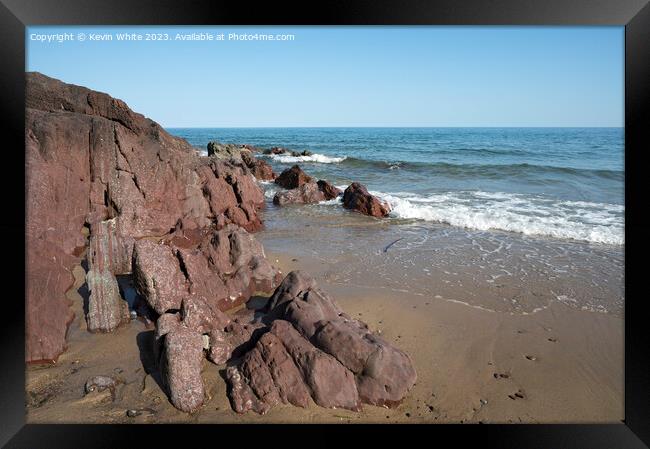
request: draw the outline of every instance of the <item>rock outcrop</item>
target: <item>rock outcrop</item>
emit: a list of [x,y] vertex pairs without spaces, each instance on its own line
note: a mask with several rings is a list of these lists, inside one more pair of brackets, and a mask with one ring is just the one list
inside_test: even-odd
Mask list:
[[307,403],[307,392],[319,406],[359,410],[362,403],[390,407],[398,405],[415,383],[417,376],[411,360],[407,354],[370,332],[367,325],[346,315],[328,294],[320,290],[313,279],[297,270],[287,275],[268,302],[265,333],[257,340],[255,346],[236,363],[227,368],[227,378],[230,386],[229,393],[234,410],[241,413],[251,410],[264,414],[277,403],[282,402],[304,407]]
[[[184,241],[192,234],[191,230],[222,229],[233,223],[251,232],[261,228],[260,209],[264,204],[263,192],[255,181],[251,168],[244,161],[201,157],[187,141],[170,135],[156,123],[133,111],[122,101],[83,87],[64,83],[38,73],[26,73],[26,150],[27,198],[26,235],[27,247],[26,360],[30,362],[55,360],[64,349],[67,327],[73,318],[65,292],[73,283],[71,268],[81,261],[88,243],[84,230],[90,230],[91,252],[88,256],[93,272],[90,277],[93,313],[88,317],[89,329],[110,330],[116,325],[118,315],[114,292],[113,275],[131,272],[131,256],[135,240],[169,237]],[[251,263],[263,264],[257,259]]]
[[218,159],[231,160],[235,160],[240,161],[249,168],[252,174],[259,180],[271,180],[275,179],[276,175],[273,171],[271,166],[266,162],[253,156],[252,152],[259,152],[259,149],[250,145],[223,144],[216,141],[210,141],[207,145],[208,156]]
[[320,179],[318,182],[311,182],[305,183],[297,188],[278,192],[273,199],[274,204],[278,205],[295,204],[302,204],[317,203],[335,198],[343,192],[328,182]]
[[343,206],[346,208],[351,209],[364,214],[379,218],[388,216],[390,209],[389,205],[367,191],[366,187],[359,183],[354,182],[344,191],[343,198]]
[[311,156],[314,154],[306,149],[301,152],[295,151],[280,147],[274,147],[263,151],[263,154],[267,154],[267,155],[271,154],[278,155],[285,154],[289,155],[293,157],[307,156]]
[[256,291],[269,292],[281,281],[281,275],[266,259],[262,245],[249,233],[235,225],[229,225],[222,229],[205,234],[201,240],[187,246],[179,246],[176,240],[156,242],[146,239],[139,240],[134,244],[133,259],[133,273],[136,289],[146,300],[151,308],[160,314],[170,311],[181,310],[184,299],[193,296],[197,297],[217,315],[217,310],[227,310],[249,299]]
[[298,165],[295,165],[285,170],[275,179],[275,183],[282,187],[286,189],[296,189],[304,184],[312,182],[313,178],[306,174]]
[[255,178],[259,180],[273,180],[277,177],[271,166],[266,162],[253,156],[249,153],[242,153],[241,157],[243,161],[251,171]]

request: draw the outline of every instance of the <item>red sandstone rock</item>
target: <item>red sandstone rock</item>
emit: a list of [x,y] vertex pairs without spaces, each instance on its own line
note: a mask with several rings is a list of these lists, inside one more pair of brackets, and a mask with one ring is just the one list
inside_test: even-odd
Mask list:
[[[64,350],[66,329],[73,317],[64,294],[72,282],[70,269],[79,259],[87,243],[82,231],[88,224],[106,256],[88,255],[91,260],[104,257],[112,275],[130,271],[132,241],[146,237],[160,237],[169,234],[181,220],[195,223],[198,229],[218,224],[222,227],[234,222],[252,232],[262,227],[258,212],[265,199],[248,166],[199,156],[190,144],[169,134],[156,123],[133,111],[122,101],[80,86],[70,85],[37,73],[27,73],[26,78],[26,113],[27,213],[26,234],[28,263],[27,267],[26,356],[27,361],[53,360]],[[104,234],[93,231],[110,220],[111,224]]]
[[165,336],[165,347],[161,372],[165,385],[169,392],[172,404],[180,410],[187,412],[196,411],[204,402],[204,385],[201,376],[201,368],[203,357],[203,339],[200,333],[190,329],[181,324],[171,329]]
[[317,182],[308,182],[303,184],[299,187],[289,190],[281,191],[276,194],[273,199],[274,204],[278,205],[295,204],[303,204],[316,203],[332,199],[339,195],[341,191],[326,181],[320,180]]
[[336,187],[327,181],[323,180],[320,180],[317,182],[319,190],[324,194],[326,200],[330,200],[335,198],[342,194],[342,190]]
[[251,171],[254,176],[259,180],[273,180],[277,177],[269,163],[257,158],[246,152],[242,152],[241,156],[242,160],[247,166]]
[[282,320],[277,320],[272,323],[271,331],[282,343],[300,371],[305,382],[310,389],[314,401],[320,406],[330,408],[344,408],[356,411],[360,409],[360,402],[353,374],[333,357],[315,347],[298,332],[289,322]]
[[135,286],[139,294],[144,297],[152,309],[161,314],[171,310],[176,310],[180,309],[183,297],[188,293],[187,281],[181,270],[179,260],[174,253],[173,249],[167,245],[153,242],[142,238],[135,243],[133,257],[134,261],[133,272]]
[[280,340],[273,334],[269,332],[261,336],[257,344],[257,348],[272,377],[274,384],[277,388],[278,394],[283,403],[287,403],[304,408],[308,406],[310,395],[309,389],[306,385],[298,368]]
[[179,326],[181,322],[179,313],[166,313],[159,316],[155,324],[154,340],[153,345],[154,359],[157,365],[160,363],[160,357],[164,348],[164,337],[173,329]]
[[213,299],[212,301],[201,297],[191,296],[182,300],[181,315],[183,324],[190,328],[198,331],[203,334],[208,333],[214,329],[218,330],[222,330],[231,322],[230,318],[218,309],[217,301]]
[[315,344],[324,351],[332,355],[355,374],[357,382],[358,391],[362,402],[374,405],[391,407],[399,404],[418,379],[411,360],[407,354],[370,332],[364,324],[354,320],[340,319],[333,321],[329,321],[319,329],[314,338]]
[[368,192],[365,186],[355,182],[350,185],[345,191],[343,195],[343,203],[344,207],[360,212],[364,214],[380,218],[382,217],[386,217],[390,211],[389,205],[383,202]]
[[295,165],[290,168],[285,170],[275,179],[275,183],[286,189],[293,189],[297,188],[306,183],[312,182],[313,179],[304,172],[298,165]]
[[[241,410],[267,411],[276,402],[275,393],[284,401],[283,391],[300,391],[300,383],[278,348],[272,348],[274,341],[280,341],[301,374],[302,380],[317,404],[327,407],[342,407],[358,410],[361,403],[390,407],[399,404],[415,383],[417,376],[412,362],[407,354],[370,332],[366,323],[353,319],[342,311],[330,296],[318,288],[314,280],[304,273],[293,271],[287,275],[268,302],[266,322],[270,322],[270,332],[276,339],[264,334],[258,341],[254,349],[243,357],[241,363],[230,373],[240,381],[239,388],[231,390],[235,404],[249,404]],[[300,393],[291,403],[305,403]],[[278,370],[281,359],[283,369]],[[272,377],[273,390],[268,374]]]
[[121,297],[117,280],[114,274],[129,273],[131,263],[130,258],[132,251],[133,239],[122,237],[116,227],[116,220],[112,219],[94,223],[91,228],[88,255],[89,270],[86,275],[86,280],[90,294],[88,302],[88,312],[86,318],[88,330],[92,332],[111,332],[122,323],[130,321],[127,302]]

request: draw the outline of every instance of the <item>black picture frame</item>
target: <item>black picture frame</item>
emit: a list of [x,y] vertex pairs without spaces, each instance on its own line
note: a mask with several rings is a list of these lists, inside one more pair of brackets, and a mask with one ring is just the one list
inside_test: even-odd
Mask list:
[[[157,440],[171,442],[175,435],[191,435],[189,442],[198,443],[198,437],[217,445],[230,438],[285,444],[289,433],[292,441],[311,444],[342,441],[362,429],[370,440],[385,440],[389,433],[397,432],[408,437],[409,444],[437,444],[444,441],[502,447],[640,448],[650,446],[650,328],[647,324],[648,299],[643,288],[650,222],[644,218],[646,167],[644,155],[650,148],[645,132],[650,124],[648,97],[650,77],[650,7],[647,0],[469,0],[421,1],[352,0],[297,4],[272,2],[256,5],[244,2],[121,0],[0,0],[0,77],[2,89],[1,117],[6,129],[3,135],[2,215],[0,229],[5,248],[5,295],[2,308],[0,356],[0,443],[9,447],[134,447],[134,435],[143,437],[142,444],[155,445]],[[15,280],[24,278],[25,198],[16,193],[24,181],[24,114],[25,26],[48,25],[217,25],[221,24],[272,25],[371,25],[623,25],[625,31],[625,240],[632,243],[625,247],[625,418],[620,424],[495,425],[339,426],[267,426],[260,432],[249,431],[239,426],[212,425],[194,426],[58,425],[25,425],[24,302],[24,284]]]

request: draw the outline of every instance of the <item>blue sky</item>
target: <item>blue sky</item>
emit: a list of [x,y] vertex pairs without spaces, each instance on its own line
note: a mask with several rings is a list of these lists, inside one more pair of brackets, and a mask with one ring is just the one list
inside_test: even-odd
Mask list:
[[[624,27],[353,27],[64,27],[29,27],[26,34],[27,54],[26,69],[104,92],[127,102],[131,108],[168,127],[261,127],[334,126],[624,126]],[[229,33],[295,34],[294,41],[228,41]],[[116,41],[116,33],[168,33],[170,41]],[[195,32],[224,33],[225,41],[176,41],[176,34]],[[76,40],[46,42],[34,40],[34,35],[71,32]],[[78,33],[110,33],[113,41],[78,41]]]

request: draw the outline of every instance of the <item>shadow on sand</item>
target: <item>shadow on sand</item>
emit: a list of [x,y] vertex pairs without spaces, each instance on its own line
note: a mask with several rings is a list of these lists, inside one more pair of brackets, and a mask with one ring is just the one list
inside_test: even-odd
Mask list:
[[154,330],[147,330],[149,331],[144,331],[137,334],[136,339],[139,350],[139,354],[141,362],[146,374],[150,375],[162,390],[164,392],[166,391],[158,365],[155,359],[153,350],[154,338]]

